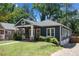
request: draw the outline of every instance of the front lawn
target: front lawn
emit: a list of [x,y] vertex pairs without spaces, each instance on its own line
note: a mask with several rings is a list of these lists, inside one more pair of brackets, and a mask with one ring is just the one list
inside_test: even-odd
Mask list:
[[18,42],[20,43],[16,43],[7,45],[0,46],[0,55],[3,56],[43,56],[50,55],[58,50],[59,50],[63,47],[57,46],[54,45],[54,44],[46,42]]
[[3,40],[5,41],[0,41],[0,44],[6,43],[15,42],[14,40]]

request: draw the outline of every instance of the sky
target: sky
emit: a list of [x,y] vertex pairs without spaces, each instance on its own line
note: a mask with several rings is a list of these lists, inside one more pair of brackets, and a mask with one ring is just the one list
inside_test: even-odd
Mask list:
[[[36,9],[34,12],[34,16],[35,15],[37,20],[35,20],[39,22],[40,20],[39,14],[40,14]],[[74,10],[76,9],[79,10],[79,3],[74,3],[73,2],[72,7]],[[30,11],[32,7],[32,3],[26,3],[27,6]],[[19,7],[23,7],[24,3],[17,3],[18,8]]]
[[74,3],[73,6],[74,9],[79,9],[79,3]]
[[[39,10],[34,10],[34,14],[36,18],[36,20],[34,20],[39,22],[40,20],[39,14],[41,14],[37,11]],[[32,8],[32,3],[26,3],[27,7],[29,10],[30,12]],[[17,3],[17,6],[22,8],[24,5],[24,3]]]

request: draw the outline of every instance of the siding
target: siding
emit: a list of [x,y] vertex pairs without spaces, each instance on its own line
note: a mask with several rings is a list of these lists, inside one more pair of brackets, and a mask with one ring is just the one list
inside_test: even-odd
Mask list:
[[55,36],[59,41],[60,37],[60,26],[56,26],[55,29]]
[[46,36],[46,29],[47,28],[43,27],[41,29],[41,36]]
[[[61,40],[64,40],[70,37],[70,34],[68,37],[68,33],[66,37],[61,37]],[[69,30],[64,27],[62,27],[61,30],[62,33],[64,28],[65,29],[67,33],[68,30],[70,33],[70,30]],[[62,36],[62,35],[61,34],[61,36]]]
[[55,28],[55,36],[59,41],[60,37],[60,27],[58,26],[54,26],[50,27],[42,27],[41,30],[41,36],[46,36],[46,28]]
[[[16,26],[22,25],[21,22],[25,20],[21,20],[19,23],[18,22]],[[29,23],[27,22],[25,22],[25,25],[29,25]]]

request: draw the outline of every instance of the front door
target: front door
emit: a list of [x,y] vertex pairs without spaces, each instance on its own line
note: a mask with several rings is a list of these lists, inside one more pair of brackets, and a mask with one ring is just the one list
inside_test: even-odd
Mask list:
[[35,33],[37,39],[38,37],[39,39],[40,33],[40,29],[38,27],[36,30],[36,35]]

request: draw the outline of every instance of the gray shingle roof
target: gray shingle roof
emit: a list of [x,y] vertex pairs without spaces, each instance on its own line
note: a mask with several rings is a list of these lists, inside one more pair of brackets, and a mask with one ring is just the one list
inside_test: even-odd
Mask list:
[[41,22],[38,24],[41,26],[60,26],[61,24],[51,20],[46,20]]
[[25,18],[25,21],[33,25],[38,25],[39,27],[39,23],[37,22],[32,21],[30,20],[26,20]]
[[25,18],[25,21],[33,25],[42,26],[60,26],[61,24],[51,20],[45,20],[41,22],[35,22],[30,20],[26,20]]
[[16,23],[16,25],[22,20],[23,20],[31,24],[32,25],[41,26],[39,27],[51,26],[62,26],[66,28],[71,30],[69,27],[65,26],[62,24],[55,21],[50,20],[46,20],[39,22],[35,22],[29,19],[22,19]]
[[1,23],[3,22],[0,23],[3,28],[6,29],[11,30],[15,30],[15,25],[14,24],[6,23]]

